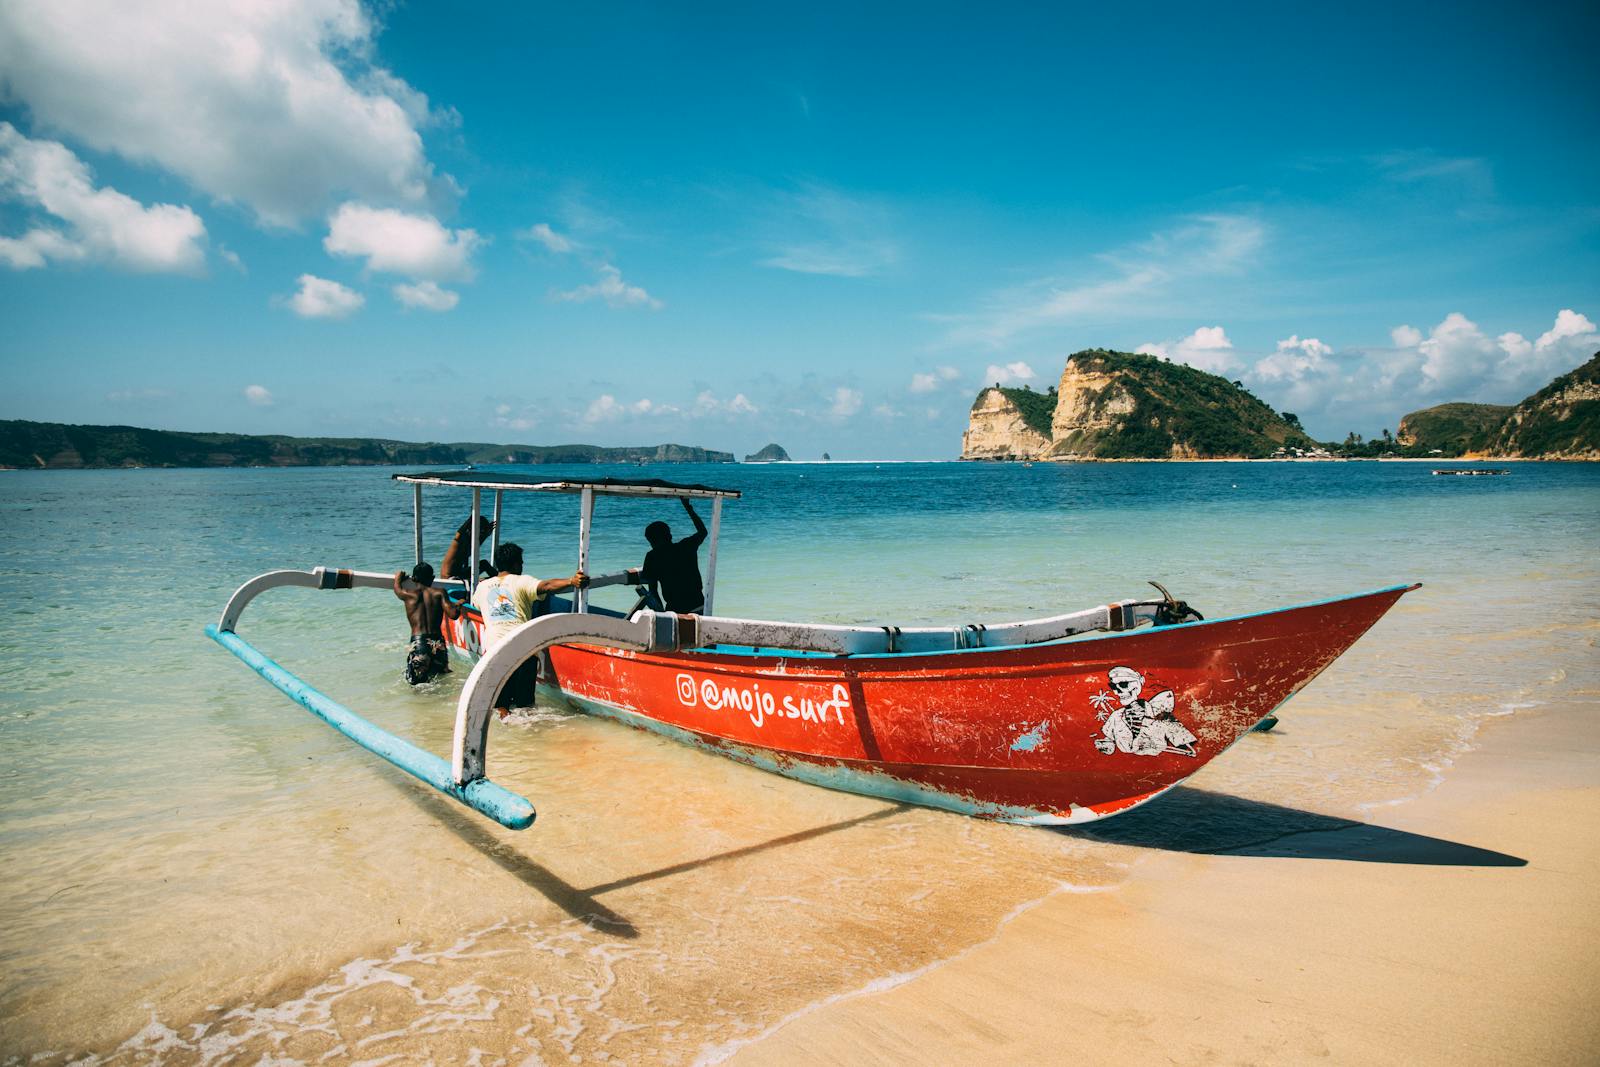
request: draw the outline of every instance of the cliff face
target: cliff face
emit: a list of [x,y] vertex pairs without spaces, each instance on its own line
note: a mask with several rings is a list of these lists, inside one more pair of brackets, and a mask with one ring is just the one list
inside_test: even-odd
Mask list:
[[1312,447],[1311,439],[1237,384],[1196,369],[1147,356],[1091,349],[1069,357],[1055,394],[1027,394],[1041,402],[1054,402],[1049,414],[1048,434],[1022,420],[1023,411],[1004,390],[986,389],[975,404],[963,444],[963,459],[1038,458],[1238,458],[1267,456],[1284,446]]
[[1488,451],[1497,455],[1555,459],[1600,459],[1600,353],[1596,353],[1587,363],[1557,379],[1516,406],[1493,435]]
[[1028,423],[1021,404],[1009,395],[1020,391],[995,388],[983,389],[971,410],[968,430],[963,434],[962,459],[975,460],[1022,460],[1038,458],[1046,454],[1051,446],[1050,438]]

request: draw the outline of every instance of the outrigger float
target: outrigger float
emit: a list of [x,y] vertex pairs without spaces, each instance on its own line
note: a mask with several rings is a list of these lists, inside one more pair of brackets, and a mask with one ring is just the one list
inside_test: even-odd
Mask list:
[[[479,559],[481,494],[493,492],[495,547],[506,492],[575,494],[581,497],[577,568],[587,572],[594,504],[598,496],[710,499],[712,508],[703,615],[682,615],[641,606],[626,614],[589,603],[592,589],[629,583],[627,572],[597,576],[570,600],[548,598],[545,611],[484,654],[481,616],[469,605],[444,630],[450,651],[473,665],[457,704],[452,753],[447,761],[377,727],[279,665],[236,633],[241,612],[261,593],[287,585],[323,589],[390,588],[393,573],[330,568],[270,571],[243,584],[207,633],[291,698],[363,747],[508,828],[525,829],[536,815],[530,801],[485,777],[489,727],[499,688],[524,661],[541,656],[540,692],[572,706],[807,783],[1003,821],[1037,824],[1081,823],[1124,812],[1181,783],[1252,730],[1332,663],[1415,584],[1266,612],[1210,621],[1167,593],[1029,621],[926,627],[820,625],[720,617],[713,610],[722,505],[739,491],[653,480],[542,480],[511,473],[471,470],[393,475],[413,488],[415,557],[423,561],[422,487],[466,487],[472,494],[471,560]],[[463,597],[470,583],[439,580],[448,596]]]

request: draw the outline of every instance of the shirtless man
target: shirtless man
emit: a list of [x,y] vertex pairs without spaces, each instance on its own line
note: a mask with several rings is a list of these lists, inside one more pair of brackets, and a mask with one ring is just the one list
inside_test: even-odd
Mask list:
[[416,588],[408,590],[402,585],[406,576],[402,570],[394,573],[393,592],[404,604],[412,635],[405,670],[406,681],[415,686],[433,679],[436,675],[449,672],[448,655],[442,632],[442,622],[444,618],[455,619],[461,614],[458,607],[433,586],[435,574],[430,564],[425,562],[416,564],[411,575]]

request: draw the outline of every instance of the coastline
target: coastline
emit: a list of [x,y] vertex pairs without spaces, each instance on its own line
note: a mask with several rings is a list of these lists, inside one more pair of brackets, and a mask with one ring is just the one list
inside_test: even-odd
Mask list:
[[991,939],[940,965],[806,1009],[742,1046],[709,1051],[701,1061],[751,1065],[797,1062],[1046,1062],[1070,1051],[1117,1063],[1392,1061],[1401,1053],[1409,1063],[1588,1063],[1600,1058],[1600,1025],[1593,1017],[1590,991],[1600,983],[1600,921],[1591,904],[1600,862],[1600,724],[1585,704],[1572,701],[1491,721],[1437,789],[1401,806],[1383,809],[1377,822],[1235,845],[1196,837],[1196,851],[1152,851],[1122,884],[1101,892],[1057,892],[1009,916]]

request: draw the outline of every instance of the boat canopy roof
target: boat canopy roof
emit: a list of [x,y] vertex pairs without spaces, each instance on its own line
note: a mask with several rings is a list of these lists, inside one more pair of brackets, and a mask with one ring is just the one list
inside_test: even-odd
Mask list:
[[587,489],[598,495],[650,497],[740,498],[740,491],[695,484],[676,483],[658,479],[627,480],[612,478],[584,480],[548,480],[525,474],[501,471],[452,470],[397,474],[392,475],[393,480],[422,485],[452,486],[511,491],[527,491],[578,494]]

